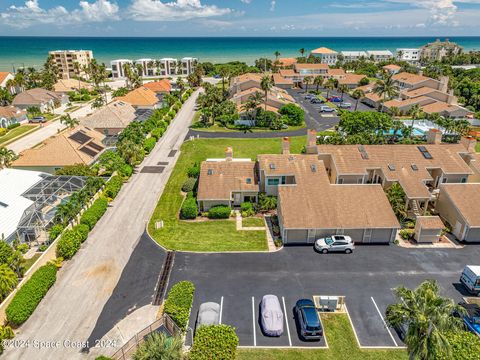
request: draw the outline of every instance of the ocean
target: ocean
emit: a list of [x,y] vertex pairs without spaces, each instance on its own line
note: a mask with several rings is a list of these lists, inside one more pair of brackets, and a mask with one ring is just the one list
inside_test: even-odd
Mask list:
[[[178,37],[170,38],[133,38],[77,37],[0,37],[0,71],[12,71],[13,67],[29,66],[40,67],[46,59],[49,50],[68,49],[83,49],[92,50],[95,58],[109,67],[110,61],[114,59],[125,58],[129,59],[170,57],[179,58],[186,56],[198,57],[201,62],[222,62],[238,60],[253,64],[254,60],[260,57],[274,57],[273,53],[278,50],[282,57],[299,56],[299,49],[304,48],[308,51],[323,46],[339,51],[346,50],[377,50],[388,49],[394,52],[398,48],[415,48],[435,40],[436,37],[309,37],[235,37],[201,38],[197,37],[185,38]],[[480,50],[480,37],[448,37],[452,41],[456,42],[468,50]]]

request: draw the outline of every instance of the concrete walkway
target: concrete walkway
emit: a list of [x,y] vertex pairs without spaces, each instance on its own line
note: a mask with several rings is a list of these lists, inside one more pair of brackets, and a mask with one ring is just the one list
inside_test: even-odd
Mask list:
[[266,229],[265,227],[245,227],[244,228],[242,219],[243,219],[239,210],[235,210],[236,220],[236,230],[239,231],[262,231]]
[[[184,105],[164,135],[159,141],[149,157],[139,166],[139,170],[124,187],[73,259],[65,263],[64,268],[60,270],[57,281],[47,294],[28,321],[18,330],[16,338],[19,342],[26,341],[44,341],[44,344],[59,344],[53,348],[29,346],[5,349],[4,359],[89,359],[93,357],[80,352],[95,327],[105,305],[111,297],[124,269],[145,229],[151,215],[174,167],[180,152],[178,151],[172,156],[171,151],[180,149],[193,117],[195,101],[198,95],[197,90]],[[161,173],[142,173],[141,169],[146,166],[156,167],[159,162],[169,162]],[[156,319],[141,317],[146,326]],[[113,354],[115,348],[105,348],[105,354]],[[142,327],[142,323],[135,323],[136,327]],[[73,346],[72,341],[79,345]]]

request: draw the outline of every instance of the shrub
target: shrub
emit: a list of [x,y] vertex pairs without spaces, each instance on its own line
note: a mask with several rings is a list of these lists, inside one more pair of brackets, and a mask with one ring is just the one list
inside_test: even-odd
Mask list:
[[222,360],[228,360],[235,359],[236,355],[236,349],[239,343],[239,340],[233,327],[222,324],[221,325],[201,326],[198,328],[195,334],[195,339],[189,355],[189,360],[207,360],[211,359]]
[[176,111],[173,109],[169,111],[167,115],[171,118],[173,119],[176,115]]
[[7,134],[8,130],[4,128],[0,128],[0,136],[3,136]]
[[48,245],[47,244],[43,244],[39,246],[38,249],[39,252],[43,252],[48,249]]
[[57,244],[56,253],[58,257],[62,257],[65,259],[69,259],[73,257],[80,248],[82,240],[82,234],[74,228],[75,229],[65,231],[61,237]]
[[466,331],[450,331],[445,334],[451,349],[451,353],[449,357],[447,354],[440,353],[436,355],[436,360],[476,360],[479,358],[480,348],[480,339],[474,334],[470,332]]
[[274,196],[266,196],[266,195],[262,193],[259,197],[259,205],[261,210],[263,211],[267,211],[276,209],[277,205],[277,198]]
[[298,106],[294,104],[287,104],[280,109],[279,112],[281,115],[285,115],[288,120],[287,124],[292,126],[296,126],[301,125],[304,123],[304,110]]
[[192,192],[195,188],[195,187],[197,180],[197,179],[193,177],[189,177],[184,183],[182,186],[182,191],[186,193]]
[[109,198],[113,199],[116,197],[120,190],[123,184],[123,179],[121,176],[117,175],[112,177],[108,183],[107,183],[104,191],[104,195]]
[[198,178],[200,174],[200,167],[198,163],[195,163],[193,166],[188,169],[187,173],[188,177],[193,178]]
[[255,210],[253,204],[250,202],[245,202],[241,204],[241,211],[242,217],[247,217],[252,216],[255,214]]
[[129,178],[133,173],[133,168],[132,166],[128,164],[124,164],[118,171],[118,172],[121,176],[125,178]]
[[49,231],[49,237],[50,241],[54,241],[61,233],[64,229],[64,225],[62,224],[56,224],[52,226]]
[[165,129],[161,127],[156,127],[158,128],[154,128],[151,132],[151,136],[157,140],[158,141],[162,136],[165,130]]
[[400,230],[400,233],[399,233],[402,238],[402,239],[407,240],[413,237],[414,231],[414,229],[404,229]]
[[172,119],[169,115],[166,115],[166,117],[165,115],[163,119],[167,124],[171,124],[170,123]]
[[211,219],[227,219],[230,217],[231,211],[230,207],[223,205],[221,205],[217,206],[211,207],[208,213],[208,217]]
[[92,205],[92,206],[83,213],[80,219],[80,223],[88,225],[91,230],[102,216],[105,212],[108,206],[108,201],[104,198],[98,198]]
[[9,130],[16,128],[20,126],[20,123],[14,123],[7,126],[8,131]]
[[28,244],[24,243],[20,244],[18,244],[15,248],[23,254],[25,254],[30,248]]
[[146,153],[150,153],[154,148],[156,144],[156,140],[157,141],[155,137],[151,137],[147,139],[146,139],[144,143],[144,149]]
[[75,230],[79,235],[79,237],[82,243],[83,242],[88,238],[88,235],[90,230],[87,224],[80,224],[76,226],[72,229]]
[[183,203],[180,211],[180,215],[181,219],[194,219],[197,217],[198,211],[197,205],[196,201],[194,197],[187,197]]
[[9,244],[4,241],[0,241],[0,264],[9,264],[11,258],[14,252],[14,250]]
[[7,319],[8,323],[18,326],[25,322],[30,316],[56,280],[57,269],[55,265],[49,263],[39,268],[32,276],[17,292],[8,306],[6,310]]
[[154,332],[145,337],[145,341],[139,345],[132,357],[133,360],[177,360],[186,359],[183,353],[183,340],[179,335],[172,337],[164,332]]
[[168,294],[164,307],[164,312],[172,318],[180,329],[185,330],[188,324],[190,312],[192,306],[195,287],[193,283],[188,281],[182,281],[174,285],[173,285]]

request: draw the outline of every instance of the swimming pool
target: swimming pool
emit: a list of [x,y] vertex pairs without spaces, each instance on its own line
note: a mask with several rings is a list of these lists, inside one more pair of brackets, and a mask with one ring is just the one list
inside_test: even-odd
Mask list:
[[[412,133],[413,136],[423,136],[425,135],[425,131],[414,126]],[[385,131],[384,134],[386,135],[393,135],[395,131],[392,129],[388,131]],[[403,135],[401,130],[399,130],[395,133],[400,136],[402,136]]]

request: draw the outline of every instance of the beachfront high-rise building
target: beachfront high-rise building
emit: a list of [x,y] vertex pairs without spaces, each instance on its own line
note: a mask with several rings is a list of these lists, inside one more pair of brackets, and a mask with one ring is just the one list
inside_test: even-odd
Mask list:
[[49,52],[49,56],[52,56],[54,61],[58,68],[63,79],[69,79],[75,77],[87,77],[87,73],[84,71],[84,67],[88,66],[89,62],[93,59],[93,52],[90,50],[56,50]]
[[405,61],[413,64],[417,63],[420,59],[420,49],[416,48],[400,48],[396,49],[397,59],[401,61]]
[[379,62],[388,60],[393,58],[393,55],[391,51],[387,50],[369,50],[365,52],[367,53],[368,58],[376,62]]
[[463,51],[463,47],[460,46],[453,42],[451,42],[447,39],[443,42],[438,39],[435,42],[429,43],[425,45],[420,48],[420,58],[427,60],[440,61],[446,56],[457,55]]
[[193,57],[185,57],[180,60],[180,73],[183,75],[187,75],[187,76],[195,71],[198,61],[198,59]]
[[157,75],[156,72],[156,61],[150,58],[141,58],[143,59],[138,59],[134,61],[135,66],[136,65],[140,64],[141,65],[143,70],[141,75],[144,77],[149,77]]
[[124,67],[124,65],[128,63],[128,64],[132,65],[134,61],[127,59],[116,59],[118,60],[113,60],[109,63],[111,64],[112,78],[119,79],[125,78]]
[[124,67],[126,63],[133,65],[141,65],[142,69],[142,74],[140,75],[144,77],[165,76],[171,76],[180,75],[187,76],[194,72],[198,63],[198,59],[193,57],[185,57],[179,60],[172,58],[163,58],[158,60],[149,58],[145,58],[134,60],[124,59],[112,60],[111,63],[112,78],[122,79],[125,78]]
[[160,75],[165,76],[177,75],[177,59],[171,58],[163,58],[161,59],[160,60]]
[[311,55],[319,59],[319,62],[325,64],[331,65],[335,65],[337,61],[337,59],[338,53],[335,51],[325,47],[321,47],[311,51]]

